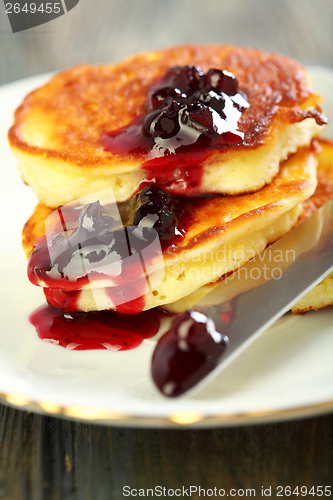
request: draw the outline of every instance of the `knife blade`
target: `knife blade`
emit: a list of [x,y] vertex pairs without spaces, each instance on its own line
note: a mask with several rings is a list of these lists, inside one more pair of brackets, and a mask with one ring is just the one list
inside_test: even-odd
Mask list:
[[[250,262],[238,270],[232,280],[228,279],[220,289],[214,291],[214,296],[220,292],[221,304],[213,305],[207,307],[198,305],[195,310],[202,312],[214,320],[216,329],[229,338],[229,345],[220,359],[217,367],[207,377],[206,382],[224,369],[266,330],[270,327],[300,299],[328,275],[333,269],[333,200],[332,200],[268,248],[262,257]],[[223,311],[229,311],[230,321],[226,323],[223,319]],[[207,295],[206,302],[213,299]],[[228,290],[228,280],[231,285]],[[224,300],[231,295],[228,301]]]
[[[161,346],[157,345],[153,359],[153,378],[157,386],[166,396],[190,395],[199,390],[222,371],[265,331],[270,327],[301,298],[333,271],[333,200],[332,200],[269,247],[260,255],[240,268],[193,307],[194,315],[198,313],[199,322],[204,322],[200,313],[214,322],[216,331],[221,334],[220,345],[226,347],[215,351],[215,357],[207,343],[203,348],[210,362],[199,366],[196,373],[194,360],[189,341],[185,349],[173,332],[174,343],[162,341]],[[164,357],[163,349],[168,352],[168,367],[176,366],[176,358],[181,361],[181,371],[177,375],[165,372],[163,376],[168,383],[161,382],[161,370],[157,373],[160,378],[157,384],[154,372],[154,358],[156,367]],[[182,324],[177,320],[182,330],[182,341],[189,340]],[[189,325],[189,315],[182,321]]]

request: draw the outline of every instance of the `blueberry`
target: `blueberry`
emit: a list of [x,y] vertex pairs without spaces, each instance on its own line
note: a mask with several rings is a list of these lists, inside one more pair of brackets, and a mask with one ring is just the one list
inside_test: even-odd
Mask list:
[[147,201],[142,205],[137,210],[134,217],[134,225],[139,225],[145,227],[152,228],[157,231],[159,235],[163,235],[165,232],[169,232],[173,229],[175,224],[175,220],[173,215],[169,208],[156,200],[150,200],[152,201]]
[[190,65],[188,66],[180,66],[169,69],[162,81],[171,86],[180,90],[185,93],[189,96],[196,90],[201,83],[203,74],[200,68],[195,66]]
[[139,193],[139,197],[141,201],[156,199],[166,203],[170,202],[171,200],[170,196],[164,191],[160,188],[155,185],[151,185],[146,187]]
[[161,239],[169,239],[174,236],[174,232],[177,221],[173,209],[173,198],[172,198],[160,188],[155,185],[150,185],[141,190],[131,201],[131,215],[127,220],[127,224],[139,227],[143,231],[143,237],[148,239],[152,237],[144,231],[152,231],[156,236],[156,231]]
[[204,76],[205,86],[212,88],[210,89],[216,90],[220,93],[223,92],[230,96],[235,95],[238,91],[238,83],[236,77],[231,73],[226,71],[214,69],[210,69]]
[[180,90],[176,88],[172,87],[164,87],[156,90],[152,95],[151,100],[153,109],[162,109],[167,106],[173,101],[180,103],[188,103],[187,95]]
[[225,106],[225,99],[224,97],[213,90],[209,90],[205,87],[203,90],[195,92],[192,97],[193,98],[194,97],[199,101],[207,106],[212,108],[219,113],[222,112]]
[[[238,120],[238,112],[247,108],[248,104],[238,92],[238,83],[234,75],[230,72],[217,69],[210,69],[205,75],[199,67],[189,65],[170,68],[165,75],[159,82],[160,87],[155,86],[151,98],[153,111],[145,116],[142,126],[142,134],[156,144],[156,138],[168,141],[175,138],[175,140],[165,143],[165,148],[170,152],[174,153],[176,149],[182,146],[189,146],[199,141],[199,145],[211,145],[215,139],[215,144],[233,144],[234,140],[229,139],[233,137],[239,142],[240,136],[232,132],[234,109]],[[230,122],[230,134],[220,132],[227,127],[221,127],[221,119]],[[195,129],[195,135],[191,129]]]
[[159,137],[163,139],[168,139],[174,137],[179,132],[180,128],[178,120],[178,113],[181,107],[179,104],[172,100],[162,111],[157,110],[147,115],[143,123],[142,130],[143,135],[154,138]]

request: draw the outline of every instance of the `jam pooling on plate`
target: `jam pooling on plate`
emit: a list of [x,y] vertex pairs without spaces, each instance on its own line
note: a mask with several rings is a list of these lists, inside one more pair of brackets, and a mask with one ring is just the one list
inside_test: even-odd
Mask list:
[[198,311],[187,311],[176,318],[173,322],[170,330],[161,337],[154,351],[151,370],[153,380],[158,389],[166,396],[171,397],[179,396],[193,387],[198,383],[216,367],[228,344],[228,338],[216,331],[214,321]]
[[48,302],[66,312],[77,311],[77,303],[82,287],[94,281],[94,286],[98,286],[98,280],[106,280],[103,287],[118,311],[125,314],[133,314],[142,311],[145,305],[144,296],[147,291],[147,274],[153,260],[162,256],[162,252],[182,239],[186,233],[186,226],[190,211],[190,205],[182,198],[172,197],[156,186],[147,186],[127,202],[103,206],[97,201],[84,206],[76,205],[61,207],[58,211],[58,224],[43,238],[39,239],[29,258],[28,267],[28,278],[34,285],[42,285]]
[[161,319],[165,314],[161,311],[155,309],[141,313],[135,316],[122,315],[113,311],[100,311],[96,312],[67,314],[51,306],[44,305],[32,313],[29,318],[31,323],[35,326],[39,337],[44,340],[71,350],[106,349],[114,351],[127,350],[138,347],[143,340],[154,336],[159,330]]
[[[146,339],[153,337],[158,333],[163,317],[171,316],[159,309],[152,309],[134,316],[124,315],[111,311],[100,311],[96,312],[67,314],[52,306],[44,305],[37,309],[30,315],[29,320],[35,327],[39,338],[46,341],[70,350],[106,349],[112,351],[122,351],[136,348]],[[156,386],[165,396],[176,397],[191,389],[215,368],[228,345],[228,338],[216,331],[214,321],[198,311],[188,311],[174,319],[169,331],[162,336],[155,349],[152,361],[152,377]]]
[[[29,278],[35,284],[43,283],[46,299],[53,306],[42,306],[29,317],[40,338],[68,349],[98,349],[123,350],[135,348],[146,338],[154,336],[159,330],[161,312],[155,309],[141,313],[145,305],[144,296],[145,276],[137,266],[138,261],[127,261],[129,254],[134,256],[146,248],[157,238],[167,248],[173,245],[178,238],[182,238],[186,231],[179,223],[177,214],[183,214],[183,219],[187,220],[182,198],[172,198],[156,186],[147,186],[127,203],[119,205],[120,218],[115,216],[114,207],[103,206],[97,201],[84,206],[69,206],[59,213],[59,222],[47,236],[39,240],[30,257],[28,267]],[[202,313],[190,311],[176,318],[169,332],[162,337],[157,346],[152,360],[152,373],[155,384],[164,395],[172,397],[182,394],[195,385],[216,366],[227,345],[227,338],[216,331],[213,321]],[[115,286],[105,288],[117,306],[116,311],[103,311],[84,313],[75,312],[81,287],[92,279],[106,279],[112,279]],[[149,258],[156,256],[156,248],[152,247]],[[115,302],[119,294],[123,299],[120,303]]]
[[183,183],[182,194],[194,195],[201,182],[202,174],[201,164],[211,153],[213,149],[239,144],[245,135],[238,129],[238,122],[243,113],[250,105],[239,91],[236,76],[226,71],[211,68],[206,74],[197,66],[171,67],[161,80],[153,86],[148,96],[148,112],[121,129],[110,131],[102,135],[101,141],[105,149],[115,155],[128,154],[137,154],[145,159],[142,166],[146,171],[147,181],[154,180],[159,185],[167,187],[171,193],[174,182],[178,183],[177,192],[179,192],[179,183]]

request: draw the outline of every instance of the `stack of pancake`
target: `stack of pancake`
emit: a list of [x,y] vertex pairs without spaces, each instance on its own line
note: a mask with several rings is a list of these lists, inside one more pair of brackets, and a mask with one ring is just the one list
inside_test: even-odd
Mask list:
[[[163,253],[163,258],[150,262],[142,310],[160,306],[172,312],[178,312],[189,307],[223,277],[233,272],[290,230],[302,215],[310,213],[333,196],[332,145],[324,142],[322,154],[317,139],[325,122],[320,110],[321,96],[311,88],[306,70],[298,63],[282,56],[257,50],[224,46],[184,46],[134,56],[119,64],[98,66],[80,65],[54,76],[49,83],[27,96],[15,115],[15,122],[8,135],[13,152],[21,161],[19,168],[24,181],[33,188],[39,199],[35,212],[24,227],[22,244],[28,257],[45,233],[45,222],[54,209],[93,193],[111,188],[116,202],[128,201],[141,188],[148,177],[151,183],[160,181],[148,175],[145,165],[146,160],[140,152],[114,154],[103,147],[101,136],[126,126],[149,111],[147,95],[169,69],[174,67],[199,66],[205,74],[211,68],[228,71],[237,77],[240,92],[249,105],[242,113],[238,123],[238,129],[242,140],[233,145],[211,148],[200,163],[201,177],[192,194],[198,197],[196,202],[190,197],[191,217],[183,238],[175,240],[175,244]],[[92,279],[79,289],[74,309],[85,312],[104,309],[116,309],[117,283],[113,280]],[[184,170],[170,167],[170,180],[166,169],[163,174],[164,184],[159,186],[177,196],[184,196]],[[310,297],[296,307],[297,313],[333,303],[333,289],[318,302]],[[72,291],[67,285],[57,296],[46,293],[49,303],[69,312],[65,295]],[[319,167],[320,192],[316,195],[318,159]],[[39,286],[48,287],[42,280],[38,281]],[[185,174],[191,178],[191,168]]]

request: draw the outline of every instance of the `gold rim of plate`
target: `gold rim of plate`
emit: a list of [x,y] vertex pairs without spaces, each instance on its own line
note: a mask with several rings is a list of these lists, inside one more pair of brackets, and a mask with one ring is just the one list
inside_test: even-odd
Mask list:
[[0,402],[14,407],[20,410],[31,411],[45,415],[66,418],[98,424],[138,427],[190,427],[212,427],[262,423],[273,421],[278,421],[319,416],[333,411],[333,400],[320,403],[292,408],[267,410],[259,408],[253,411],[226,414],[220,413],[205,415],[199,411],[188,410],[173,412],[165,416],[134,415],[122,412],[116,409],[112,409],[80,405],[62,406],[52,400],[43,400],[39,402],[34,401],[22,393],[0,393]]

